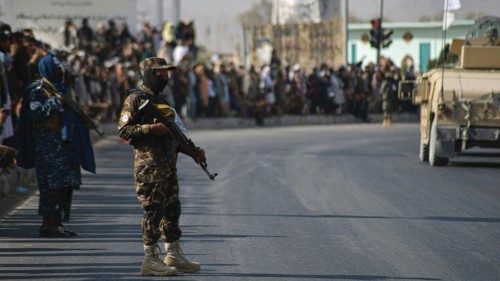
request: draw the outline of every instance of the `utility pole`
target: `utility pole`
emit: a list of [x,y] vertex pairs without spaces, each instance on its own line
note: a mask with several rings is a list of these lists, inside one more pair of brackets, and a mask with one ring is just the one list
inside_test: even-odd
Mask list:
[[173,0],[173,7],[174,15],[173,20],[174,18],[174,23],[175,25],[179,23],[181,19],[181,7],[180,0]]
[[164,0],[158,0],[159,2],[158,16],[159,26],[161,26],[163,25],[164,17]]
[[[284,53],[282,45],[282,31],[280,13],[281,13],[280,6],[280,0],[277,0],[276,2],[275,0],[276,10],[277,25],[278,31],[278,45],[273,47],[279,50],[275,51],[277,52],[280,59],[283,59],[283,53]],[[273,30],[273,35],[276,39],[276,35],[275,37],[274,32]]]
[[247,27],[245,23],[242,23],[243,39],[243,59],[244,65],[246,70],[248,70],[250,66],[248,52],[248,40],[247,31]]
[[348,0],[343,0],[341,10],[343,15],[344,33],[344,65],[347,65],[349,62],[349,55],[348,57],[349,51],[349,47],[348,42],[349,38],[348,29],[349,19],[349,15]]
[[381,0],[380,8],[380,12],[379,27],[378,26],[379,31],[377,37],[378,35],[378,39],[377,41],[379,42],[377,46],[377,65],[380,66],[380,56],[382,37],[382,33],[383,11],[383,4],[384,0]]

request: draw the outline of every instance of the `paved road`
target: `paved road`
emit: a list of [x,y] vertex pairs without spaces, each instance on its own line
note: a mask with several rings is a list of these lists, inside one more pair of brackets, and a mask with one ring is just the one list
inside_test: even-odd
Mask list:
[[[192,134],[193,138],[206,148],[211,169],[220,173],[215,183],[208,181],[203,173],[187,158],[181,158],[179,171],[183,209],[184,248],[190,259],[201,261],[203,268],[199,274],[178,276],[172,280],[500,280],[500,153],[477,159],[475,152],[448,167],[434,168],[418,162],[417,153],[418,126],[400,124],[387,130],[374,125],[349,125],[229,131],[199,131]],[[85,174],[85,185],[75,195],[72,228],[81,235],[75,239],[37,239],[36,196],[0,222],[0,279],[17,280],[140,280],[138,273],[143,253],[139,226],[141,214],[134,195],[131,171],[131,149],[110,137],[97,144],[98,175]]]

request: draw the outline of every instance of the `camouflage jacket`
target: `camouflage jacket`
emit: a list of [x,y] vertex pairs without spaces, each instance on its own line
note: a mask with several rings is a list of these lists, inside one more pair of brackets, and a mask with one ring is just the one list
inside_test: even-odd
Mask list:
[[146,183],[166,181],[172,173],[176,171],[175,167],[177,158],[178,147],[178,143],[168,135],[160,137],[150,134],[148,125],[156,123],[156,121],[139,113],[139,107],[141,103],[147,99],[157,104],[168,105],[166,101],[162,96],[154,94],[151,90],[143,85],[139,89],[133,90],[131,92],[124,102],[119,122],[118,130],[119,136],[129,141],[134,147],[134,175],[137,182]]
[[62,104],[53,92],[54,86],[46,79],[41,79],[32,83],[30,87],[31,91],[27,97],[29,104],[29,115],[34,123],[35,128],[43,128],[52,130],[59,133],[61,127],[62,117],[64,109]]

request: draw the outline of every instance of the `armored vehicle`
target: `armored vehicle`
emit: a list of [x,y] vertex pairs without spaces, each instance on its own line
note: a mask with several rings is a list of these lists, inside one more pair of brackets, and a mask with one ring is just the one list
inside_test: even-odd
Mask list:
[[420,153],[419,157],[421,161],[429,161],[432,166],[443,166],[448,164],[450,158],[471,147],[477,147],[500,148],[500,18],[488,17],[477,21],[464,40],[454,40],[450,49],[458,55],[458,62],[456,66],[445,68],[436,68],[425,73],[413,81],[400,82],[398,95],[401,100],[411,100],[415,105],[420,105]]

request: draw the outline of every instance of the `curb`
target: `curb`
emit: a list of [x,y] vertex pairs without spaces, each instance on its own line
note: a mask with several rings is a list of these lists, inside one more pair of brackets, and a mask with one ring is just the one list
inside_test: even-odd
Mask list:
[[[214,118],[210,118],[194,120],[187,118],[183,120],[188,130],[213,130],[238,129],[268,127],[306,126],[311,125],[322,125],[349,124],[364,123],[363,121],[349,114],[343,115],[308,115],[304,116],[296,115],[292,115],[274,116],[265,118],[263,126],[258,126],[253,118],[240,118],[236,117]],[[420,119],[419,115],[414,113],[404,113],[393,116],[393,122],[406,123],[418,123]],[[104,132],[105,137],[112,135],[117,136],[117,123],[106,123],[100,125],[100,129]],[[381,123],[383,118],[383,114],[370,114],[369,117],[371,119],[370,123]],[[93,144],[101,138],[95,131],[91,131],[91,137]]]
[[[352,115],[345,114],[347,115],[309,115],[305,116],[293,115],[275,116],[265,118],[263,126],[258,126],[253,118],[238,118],[234,117],[226,118],[201,119],[195,120],[186,119],[184,122],[188,130],[204,130],[237,129],[249,128],[270,127],[302,126],[313,125],[323,125],[346,124],[365,123]],[[395,116],[394,115],[393,122],[408,123],[419,123],[419,114],[403,113]],[[369,117],[371,119],[370,123],[381,123],[383,118],[383,114],[370,114]]]

